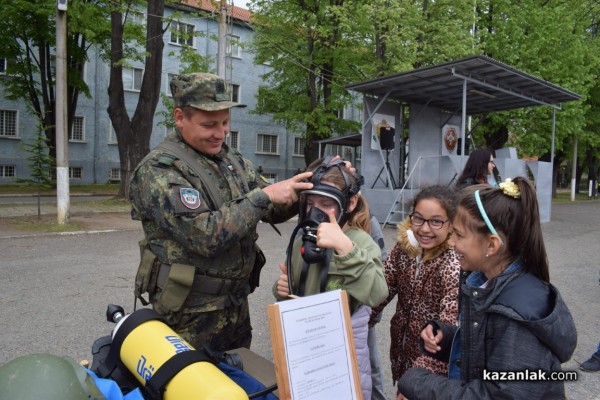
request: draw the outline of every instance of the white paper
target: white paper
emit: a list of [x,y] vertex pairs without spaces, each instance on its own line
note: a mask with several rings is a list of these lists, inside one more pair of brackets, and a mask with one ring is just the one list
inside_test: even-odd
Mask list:
[[343,312],[344,305],[341,300],[341,291],[338,290],[287,301],[279,303],[285,349],[290,382],[292,400],[319,399],[355,399],[356,397],[350,350]]

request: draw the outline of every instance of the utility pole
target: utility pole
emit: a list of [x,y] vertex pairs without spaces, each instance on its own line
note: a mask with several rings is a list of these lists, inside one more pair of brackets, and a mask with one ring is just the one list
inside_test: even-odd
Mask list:
[[571,201],[575,201],[576,195],[576,185],[577,169],[578,161],[577,157],[578,153],[578,140],[577,135],[574,135],[573,148],[572,170],[571,177],[571,190],[570,197]]
[[68,224],[70,215],[69,202],[69,183],[68,150],[67,111],[66,59],[67,53],[66,49],[67,7],[67,0],[57,0],[56,35],[56,88],[55,107],[56,123],[55,127],[56,131],[56,156],[57,168],[56,172],[57,180],[57,209],[58,225],[64,225]]
[[226,79],[226,62],[227,40],[227,23],[226,19],[227,15],[227,0],[220,0],[220,14],[218,34],[218,44],[217,67],[217,73],[221,78]]

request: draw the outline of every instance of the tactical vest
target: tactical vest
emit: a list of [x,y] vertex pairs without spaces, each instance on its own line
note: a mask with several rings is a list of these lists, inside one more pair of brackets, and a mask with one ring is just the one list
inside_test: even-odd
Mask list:
[[[141,260],[136,276],[134,294],[145,306],[150,302],[141,296],[145,293],[152,295],[158,285],[162,290],[160,297],[154,307],[163,314],[179,311],[193,288],[195,293],[201,293],[201,296],[222,296],[233,293],[247,295],[249,283],[249,293],[257,287],[260,271],[266,260],[263,253],[257,245],[254,265],[248,282],[212,277],[205,274],[194,282],[194,278],[200,268],[196,266],[175,263],[170,265],[161,263],[151,249],[147,239],[140,241]],[[203,189],[203,195],[213,211],[218,210],[224,202],[218,186],[214,179],[209,176],[208,172],[200,167],[196,159],[176,142],[164,141],[148,154],[140,164],[159,154],[159,161],[166,165],[172,165],[180,171],[186,179],[190,180],[185,168],[178,168],[173,164],[177,159],[184,164],[186,168],[193,172],[200,181]],[[226,159],[239,171],[245,171],[242,155],[236,152]],[[246,193],[250,190],[247,182],[242,181],[242,190]],[[132,176],[136,175],[139,165],[134,171]]]

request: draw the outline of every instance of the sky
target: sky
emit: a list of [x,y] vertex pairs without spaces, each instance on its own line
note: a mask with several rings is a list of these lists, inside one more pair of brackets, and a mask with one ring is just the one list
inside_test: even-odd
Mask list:
[[247,4],[248,0],[233,0],[233,4],[236,6],[241,7],[247,9],[246,2]]

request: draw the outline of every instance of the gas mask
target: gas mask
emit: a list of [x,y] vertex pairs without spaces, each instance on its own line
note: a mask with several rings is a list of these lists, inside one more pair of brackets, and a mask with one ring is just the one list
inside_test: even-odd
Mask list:
[[299,225],[302,231],[302,244],[300,249],[301,255],[306,262],[310,264],[321,262],[325,259],[325,249],[322,249],[317,246],[317,234],[316,236],[317,229],[321,222],[329,222],[329,218],[327,214],[318,208],[314,207],[311,207],[305,218],[301,222]]
[[[321,264],[324,272],[322,276],[322,284],[325,283],[328,265],[331,258],[332,250],[319,248],[317,244],[317,229],[321,222],[330,222],[327,212],[320,208],[318,204],[326,204],[325,209],[337,208],[336,218],[339,225],[344,227],[351,213],[348,209],[351,197],[359,193],[360,187],[364,181],[362,176],[353,173],[353,183],[345,169],[344,160],[331,161],[332,157],[327,157],[314,172],[311,181],[313,185],[312,189],[301,191],[299,198],[300,213],[298,219],[299,223],[292,235],[288,249],[288,255],[287,262],[290,291],[293,295],[292,288],[291,253],[294,240],[300,231],[302,236],[301,255],[305,263],[301,277],[305,275],[306,266],[312,264]],[[338,168],[345,181],[345,188],[341,190],[321,180],[331,168]],[[299,282],[301,288],[299,295],[303,295],[303,282]]]

